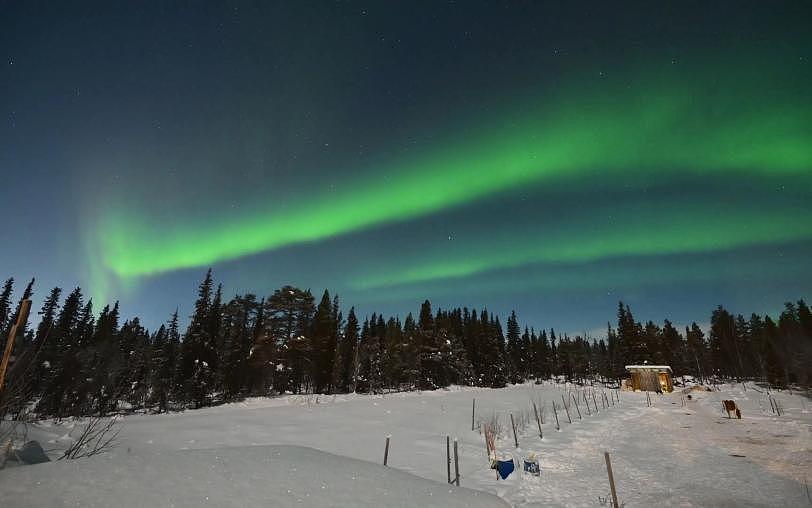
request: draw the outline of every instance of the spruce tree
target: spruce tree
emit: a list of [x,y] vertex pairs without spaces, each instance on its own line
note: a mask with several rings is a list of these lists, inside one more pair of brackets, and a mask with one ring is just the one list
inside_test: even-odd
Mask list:
[[13,278],[9,278],[4,282],[2,291],[0,291],[0,332],[2,335],[0,338],[0,355],[4,350],[8,333],[5,331],[10,328],[13,324],[11,321],[11,296],[13,288],[14,280]]
[[333,367],[332,363],[335,357],[337,340],[336,331],[336,323],[337,317],[334,313],[334,308],[329,292],[325,290],[313,317],[313,329],[312,338],[313,342],[312,375],[314,392],[321,393],[330,390]]

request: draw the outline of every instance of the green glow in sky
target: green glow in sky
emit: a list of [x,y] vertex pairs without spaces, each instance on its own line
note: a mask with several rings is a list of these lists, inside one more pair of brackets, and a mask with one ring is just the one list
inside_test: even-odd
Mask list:
[[[348,179],[344,186],[316,191],[298,202],[239,216],[224,213],[221,218],[201,224],[194,214],[180,211],[171,223],[151,217],[148,210],[107,209],[95,234],[104,268],[122,279],[202,266],[301,243],[317,241],[397,221],[405,221],[475,201],[494,194],[564,178],[587,180],[632,178],[634,174],[729,174],[734,178],[753,174],[778,178],[809,173],[812,168],[812,110],[808,91],[783,90],[781,74],[770,70],[711,78],[712,66],[652,73],[643,79],[598,78],[573,82],[564,92],[552,92],[527,103],[523,111],[483,118],[470,135],[463,135],[407,160],[394,160]],[[809,238],[810,223],[789,211],[734,210],[724,214],[705,203],[695,208],[637,211],[645,216],[631,222],[629,231],[601,223],[579,225],[593,234],[570,243],[561,238],[555,248],[534,244],[502,254],[477,246],[482,255],[418,263],[400,273],[371,276],[360,283],[365,287],[467,275],[489,269],[540,261],[588,260],[606,256],[704,251],[735,246]]]
[[652,201],[630,205],[620,203],[607,209],[590,209],[590,214],[572,219],[566,218],[552,228],[543,226],[519,238],[495,238],[492,234],[489,242],[453,242],[439,252],[430,252],[418,259],[405,260],[396,270],[385,270],[356,277],[351,282],[358,290],[447,279],[463,278],[494,270],[511,268],[536,263],[584,263],[606,258],[708,252],[767,244],[776,244],[812,238],[812,221],[804,220],[812,211],[812,207],[783,206],[755,207],[745,202],[719,204],[707,203],[682,203],[672,198],[664,203]]

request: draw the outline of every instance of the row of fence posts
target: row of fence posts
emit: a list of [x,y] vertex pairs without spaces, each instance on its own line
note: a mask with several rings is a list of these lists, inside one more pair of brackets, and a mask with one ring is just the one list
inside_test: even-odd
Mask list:
[[[619,404],[620,398],[616,390],[611,390],[609,396],[604,392],[601,393],[601,397],[603,410],[615,405],[615,400]],[[539,430],[539,438],[543,440],[543,413],[539,412],[536,402],[532,400],[532,405],[535,419]],[[573,422],[569,404],[564,394],[561,394],[562,404],[564,409],[569,423]],[[570,392],[570,400],[575,406],[579,420],[583,419],[578,400],[574,393]],[[556,424],[556,431],[561,431],[560,421],[558,415],[558,407],[555,401],[552,401],[552,407]],[[515,447],[519,447],[514,417],[512,411],[510,415]],[[592,412],[585,390],[582,394],[587,412],[588,416],[591,416]],[[599,413],[597,402],[597,398],[593,390],[591,396],[595,414]],[[475,412],[475,398],[472,404]],[[475,429],[473,422],[471,430]],[[472,413],[472,422],[475,419]]]
[[[453,456],[454,474],[453,479],[451,470],[452,456],[451,436],[446,435],[446,444],[447,483],[460,486],[459,461],[458,442],[457,438],[453,438]],[[608,397],[604,391],[601,398],[604,410],[616,401],[620,404],[620,396],[613,390]],[[539,437],[543,440],[543,413],[539,412],[537,404],[533,400],[532,405],[539,432]],[[608,451],[605,456],[612,491],[613,501],[617,507],[614,485]],[[386,435],[383,461],[383,465],[388,467],[388,461],[391,435]],[[510,415],[515,447],[519,448],[517,429],[512,411]],[[578,418],[582,420],[582,415],[578,401],[574,394],[570,391],[570,397],[576,408]],[[565,410],[569,423],[573,423],[565,395],[562,394],[562,404]],[[472,431],[476,430],[475,420],[476,410],[476,398],[472,402]],[[556,422],[556,430],[560,430],[560,423],[558,417],[556,404],[553,400],[553,410]],[[588,415],[592,415],[588,400],[585,390],[583,396]],[[592,401],[596,414],[599,412],[595,395],[593,390],[592,394]],[[488,447],[486,435],[486,449]]]

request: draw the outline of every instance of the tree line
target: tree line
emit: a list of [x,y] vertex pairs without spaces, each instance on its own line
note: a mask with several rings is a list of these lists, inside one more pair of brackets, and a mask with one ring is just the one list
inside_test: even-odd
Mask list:
[[[209,270],[201,283],[187,329],[181,332],[177,310],[156,330],[149,332],[136,316],[121,323],[119,304],[105,306],[96,316],[90,299],[86,303],[79,287],[62,298],[63,290],[54,287],[44,299],[36,328],[25,326],[15,340],[14,358],[31,363],[25,371],[26,392],[19,405],[35,402],[37,414],[43,417],[105,415],[116,411],[147,408],[158,411],[210,405],[256,395],[291,393],[378,393],[395,390],[436,389],[454,384],[490,387],[553,377],[569,381],[618,380],[625,377],[625,364],[670,364],[675,374],[718,379],[758,379],[778,387],[793,384],[808,386],[812,375],[812,314],[803,299],[787,305],[776,321],[767,315],[735,316],[721,306],[712,311],[708,335],[695,323],[681,331],[671,323],[637,322],[628,306],[619,302],[616,325],[608,324],[606,338],[559,335],[552,329],[521,328],[515,312],[507,317],[504,332],[500,319],[485,309],[434,309],[426,299],[415,318],[410,312],[403,320],[374,313],[360,321],[353,307],[344,316],[339,299],[325,290],[317,303],[311,291],[285,285],[263,299],[253,294],[236,295],[227,302]],[[0,328],[3,348],[20,306],[12,307],[13,278],[9,278],[0,292]],[[19,301],[32,297],[34,280],[25,287]]]

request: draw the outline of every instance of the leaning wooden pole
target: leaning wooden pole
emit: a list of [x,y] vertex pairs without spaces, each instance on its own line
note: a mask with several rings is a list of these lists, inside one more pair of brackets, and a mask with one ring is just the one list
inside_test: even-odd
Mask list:
[[613,505],[614,508],[619,508],[619,506],[612,469],[609,452],[605,452],[605,459],[608,475],[610,486]]
[[389,448],[391,435],[387,435],[386,438],[385,449],[383,463],[384,466],[387,466],[388,460]]
[[569,410],[565,399],[564,394],[561,395],[562,400],[562,404],[563,404],[570,424],[572,423],[572,419],[571,419]]
[[475,399],[474,397],[472,405],[472,409],[471,430],[474,431],[475,429]]
[[556,430],[560,430],[560,426],[558,418],[557,413],[555,402],[554,400],[552,403],[552,405],[555,417],[556,423]]
[[514,420],[513,414],[511,412],[510,414],[511,424],[512,426],[514,438],[515,447],[518,448],[519,446],[517,438],[516,427]]
[[535,402],[533,402],[533,407],[539,431],[539,435],[540,439],[543,439],[543,435],[542,426],[538,411],[537,406]]
[[26,299],[22,300],[16,322],[11,327],[7,340],[5,349],[3,353],[2,360],[0,360],[0,393],[3,390],[5,382],[5,377],[18,330],[23,329],[27,321],[31,305],[31,299]]
[[579,420],[583,418],[582,417],[578,404],[577,399],[574,394],[571,393],[571,398],[574,403],[578,414]]

